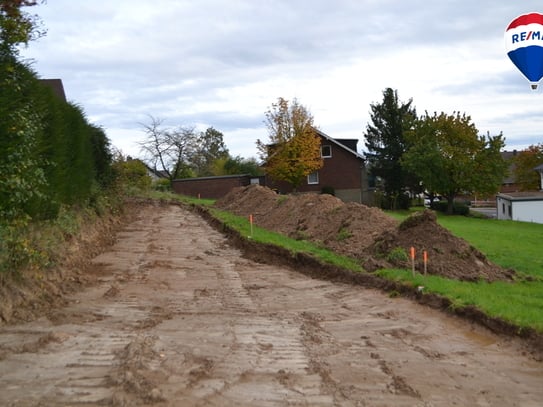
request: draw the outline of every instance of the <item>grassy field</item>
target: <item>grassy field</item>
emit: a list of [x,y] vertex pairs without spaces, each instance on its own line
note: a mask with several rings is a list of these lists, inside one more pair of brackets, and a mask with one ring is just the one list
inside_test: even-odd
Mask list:
[[[410,270],[387,269],[377,272],[382,277],[416,287],[423,286],[425,292],[431,292],[445,296],[453,302],[453,307],[474,306],[483,311],[489,316],[501,318],[519,326],[533,328],[543,333],[543,251],[541,245],[543,238],[543,225],[527,223],[465,217],[439,215],[438,222],[454,234],[464,239],[485,254],[492,261],[501,266],[513,269],[518,272],[517,281],[509,283],[463,282],[435,276],[412,275]],[[251,229],[248,219],[212,208],[213,201],[205,201],[188,198],[182,198],[185,202],[209,206],[214,216],[241,233],[259,242],[272,244],[284,247],[294,253],[301,252],[310,253],[321,260],[353,271],[364,272],[354,260],[334,253],[309,242],[290,239],[282,235],[255,226]],[[410,213],[405,212],[390,214],[401,221]]]

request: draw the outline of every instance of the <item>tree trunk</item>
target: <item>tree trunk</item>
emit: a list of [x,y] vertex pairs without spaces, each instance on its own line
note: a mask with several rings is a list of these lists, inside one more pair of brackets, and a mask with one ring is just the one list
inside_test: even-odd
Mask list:
[[447,214],[449,215],[453,215],[454,213],[454,195],[450,195],[452,196],[447,196]]

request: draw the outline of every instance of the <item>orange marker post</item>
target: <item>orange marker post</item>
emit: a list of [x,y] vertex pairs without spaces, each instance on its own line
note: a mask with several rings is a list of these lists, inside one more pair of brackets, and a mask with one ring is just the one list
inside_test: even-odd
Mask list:
[[250,236],[248,236],[252,238],[253,234],[253,215],[251,214],[249,215],[250,229]]
[[424,251],[423,252],[424,271],[424,275],[428,274],[427,273],[428,254],[426,250]]
[[414,277],[415,275],[415,248],[413,247],[410,248],[410,253],[412,265],[412,271]]

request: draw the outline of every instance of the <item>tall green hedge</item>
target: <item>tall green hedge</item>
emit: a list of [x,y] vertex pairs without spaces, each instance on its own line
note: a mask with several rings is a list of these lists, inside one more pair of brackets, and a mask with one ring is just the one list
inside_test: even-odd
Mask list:
[[112,181],[111,168],[112,158],[109,141],[102,129],[89,123],[81,107],[64,101],[57,97],[50,88],[40,83],[35,73],[27,66],[8,56],[3,56],[0,61],[0,218],[7,220],[25,217],[44,219],[55,217],[61,205],[85,204],[90,198],[98,186],[106,186]]

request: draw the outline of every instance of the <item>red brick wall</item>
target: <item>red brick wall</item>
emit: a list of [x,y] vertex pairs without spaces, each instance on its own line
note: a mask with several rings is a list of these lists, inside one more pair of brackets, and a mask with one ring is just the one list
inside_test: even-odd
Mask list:
[[235,175],[237,176],[196,178],[175,180],[172,183],[173,190],[177,193],[184,195],[192,196],[196,197],[200,194],[200,198],[207,199],[217,199],[222,197],[228,193],[233,188],[241,186],[246,186],[250,184],[250,176],[246,175]]

